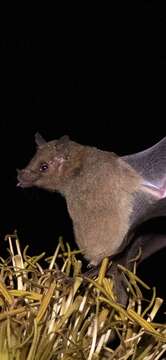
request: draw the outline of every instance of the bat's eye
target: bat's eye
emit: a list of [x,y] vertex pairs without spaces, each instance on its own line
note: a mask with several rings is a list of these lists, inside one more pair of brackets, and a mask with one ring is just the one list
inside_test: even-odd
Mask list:
[[48,169],[48,164],[46,163],[42,163],[40,166],[40,171],[43,172],[47,171]]

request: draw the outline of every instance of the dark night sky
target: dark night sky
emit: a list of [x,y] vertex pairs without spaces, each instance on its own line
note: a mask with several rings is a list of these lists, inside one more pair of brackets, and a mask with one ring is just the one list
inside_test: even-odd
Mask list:
[[[1,118],[0,122],[1,138],[1,190],[0,240],[3,242],[4,235],[17,229],[23,246],[28,243],[34,251],[38,253],[48,248],[48,253],[52,255],[58,235],[63,235],[66,240],[73,239],[71,222],[68,216],[64,200],[57,194],[48,194],[41,190],[31,189],[24,191],[16,188],[16,168],[24,167],[35,151],[34,138],[35,131],[39,131],[46,139],[51,140],[66,133],[70,135],[73,140],[123,154],[135,152],[150,146],[165,136],[166,63],[165,58],[165,21],[160,8],[160,17],[151,1],[145,1],[140,3],[138,8],[134,7],[124,8],[117,4],[117,9],[85,9],[75,9],[75,13],[69,12],[56,13],[40,16],[34,15],[28,20],[22,17],[20,21],[8,19],[1,34],[1,77],[0,81],[1,97]],[[164,255],[160,254],[160,258],[154,258],[160,265],[159,273],[154,271],[154,279],[164,268]],[[147,269],[151,269],[156,267],[148,264]]]

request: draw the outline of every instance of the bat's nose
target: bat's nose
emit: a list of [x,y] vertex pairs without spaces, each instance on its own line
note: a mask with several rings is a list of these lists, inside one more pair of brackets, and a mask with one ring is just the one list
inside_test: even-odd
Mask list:
[[25,169],[19,170],[21,169],[17,169],[17,179],[18,181],[16,186],[19,187],[26,187],[30,186],[30,185],[32,181],[31,175],[29,171]]
[[17,168],[16,170],[17,174],[17,179],[18,181],[16,185],[17,187],[21,187],[21,183],[20,178],[21,174],[21,170]]
[[16,170],[17,174],[18,177],[21,173],[21,170],[17,168]]

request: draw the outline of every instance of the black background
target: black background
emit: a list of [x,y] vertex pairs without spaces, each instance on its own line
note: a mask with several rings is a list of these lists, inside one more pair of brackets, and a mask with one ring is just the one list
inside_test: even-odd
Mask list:
[[[1,203],[0,226],[0,239],[3,249],[5,245],[3,240],[6,233],[12,233],[16,228],[23,248],[28,243],[34,254],[46,250],[49,255],[53,253],[59,236],[63,235],[64,239],[73,243],[72,225],[67,212],[65,202],[58,194],[51,194],[35,189],[21,190],[16,187],[16,168],[23,168],[35,152],[34,135],[37,130],[49,141],[67,133],[73,140],[116,152],[120,155],[136,152],[152,145],[165,136],[165,116],[166,78],[165,45],[166,41],[164,9],[159,8],[151,1],[144,1],[135,6],[116,2],[116,7],[103,5],[89,4],[77,6],[63,4],[61,9],[48,7],[39,8],[11,9],[4,14],[2,13],[0,89],[1,117],[0,123],[1,137],[0,145],[1,171],[1,182],[0,195]],[[163,250],[141,266],[143,276],[151,285],[158,284],[160,296],[165,293],[164,279],[166,251]]]

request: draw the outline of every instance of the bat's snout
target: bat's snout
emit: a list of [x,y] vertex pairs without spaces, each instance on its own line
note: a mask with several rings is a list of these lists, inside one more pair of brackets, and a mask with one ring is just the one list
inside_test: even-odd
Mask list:
[[30,172],[30,171],[26,169],[22,169],[22,170],[17,169],[17,181],[18,181],[16,185],[18,187],[23,187],[21,188],[29,187],[33,186],[34,181],[36,178],[32,172]]

